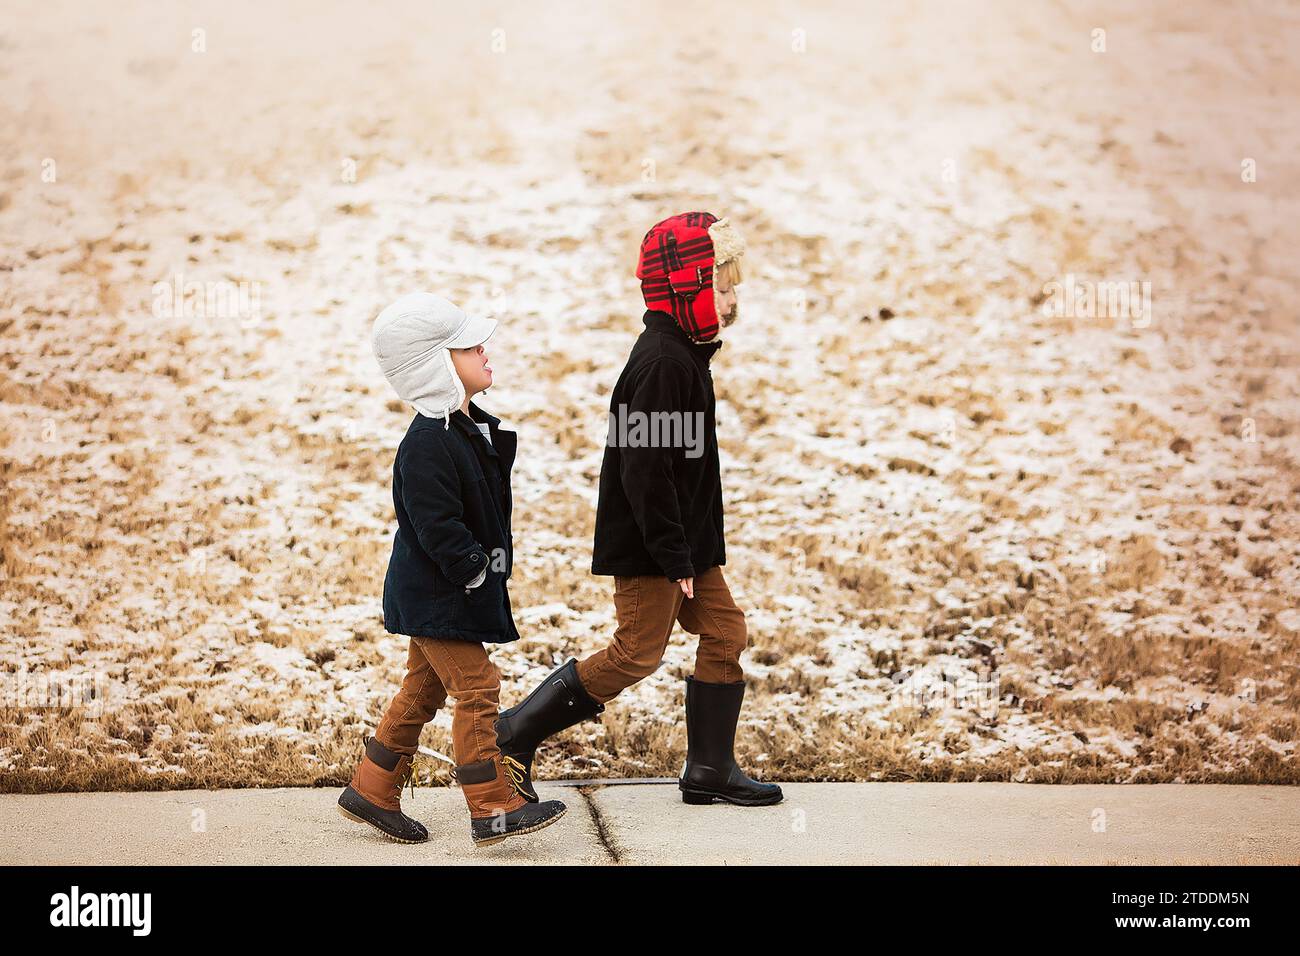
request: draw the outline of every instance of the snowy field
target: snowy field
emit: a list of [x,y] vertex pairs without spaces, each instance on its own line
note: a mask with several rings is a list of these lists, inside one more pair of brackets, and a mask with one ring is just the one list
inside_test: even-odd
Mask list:
[[[398,293],[427,288],[501,320],[489,349],[498,382],[480,403],[518,428],[513,596],[523,641],[494,650],[508,706],[551,667],[599,648],[613,632],[612,581],[588,574],[608,394],[641,322],[636,243],[654,221],[693,208],[729,216],[749,242],[738,321],[714,363],[728,530],[727,576],[749,618],[748,692],[736,749],[764,779],[1300,783],[1300,337],[1298,333],[1300,6],[1284,3],[620,4],[594,15],[581,4],[392,5],[386,18],[357,4],[15,4],[0,31],[0,338],[0,790],[25,791],[342,783],[403,673],[406,639],[383,632],[379,597],[393,529],[390,465],[411,413],[392,398],[368,348],[369,322]],[[539,777],[675,776],[684,754],[683,690],[695,643],[678,629],[659,671],[541,753]],[[450,753],[450,711],[427,726],[422,744]],[[446,782],[446,763],[418,761],[425,782]]]

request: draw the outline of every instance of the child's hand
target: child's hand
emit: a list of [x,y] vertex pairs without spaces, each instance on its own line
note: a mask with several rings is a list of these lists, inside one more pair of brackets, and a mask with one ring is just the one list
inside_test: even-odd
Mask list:
[[679,584],[686,597],[693,599],[693,577],[679,579]]

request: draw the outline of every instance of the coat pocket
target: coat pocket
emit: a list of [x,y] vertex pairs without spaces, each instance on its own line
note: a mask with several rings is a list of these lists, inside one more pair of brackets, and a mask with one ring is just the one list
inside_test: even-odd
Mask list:
[[489,595],[493,593],[500,597],[500,575],[489,568],[483,582],[476,587],[462,589],[467,604],[476,607],[490,603]]
[[457,598],[456,614],[457,618],[456,625],[465,629],[480,632],[500,632],[506,627],[505,619],[503,585],[503,574],[489,570],[487,577],[479,587],[466,591],[462,588]]

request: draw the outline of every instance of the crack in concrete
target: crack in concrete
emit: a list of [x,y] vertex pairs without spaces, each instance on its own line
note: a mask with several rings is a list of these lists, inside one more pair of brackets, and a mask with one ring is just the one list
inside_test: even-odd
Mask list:
[[612,836],[610,829],[596,803],[592,798],[592,793],[602,787],[580,786],[576,788],[583,798],[588,808],[596,828],[598,837],[602,846],[608,854],[615,865],[622,865],[622,854]]

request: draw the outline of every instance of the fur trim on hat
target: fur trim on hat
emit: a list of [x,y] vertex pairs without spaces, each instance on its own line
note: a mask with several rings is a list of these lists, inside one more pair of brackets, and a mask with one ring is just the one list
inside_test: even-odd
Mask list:
[[[743,238],[729,221],[729,217],[722,217],[707,229],[714,251],[714,258],[712,272],[712,282],[715,298],[715,309],[719,322],[717,332],[704,344],[716,342],[721,340],[723,328],[720,311],[716,305],[716,292],[718,281],[718,266],[742,257],[746,248]],[[734,314],[730,325],[739,319],[739,302],[737,301]]]
[[713,245],[716,276],[716,265],[736,259],[744,255],[746,246],[743,238],[729,221],[729,217],[723,217],[708,227],[708,233]]

